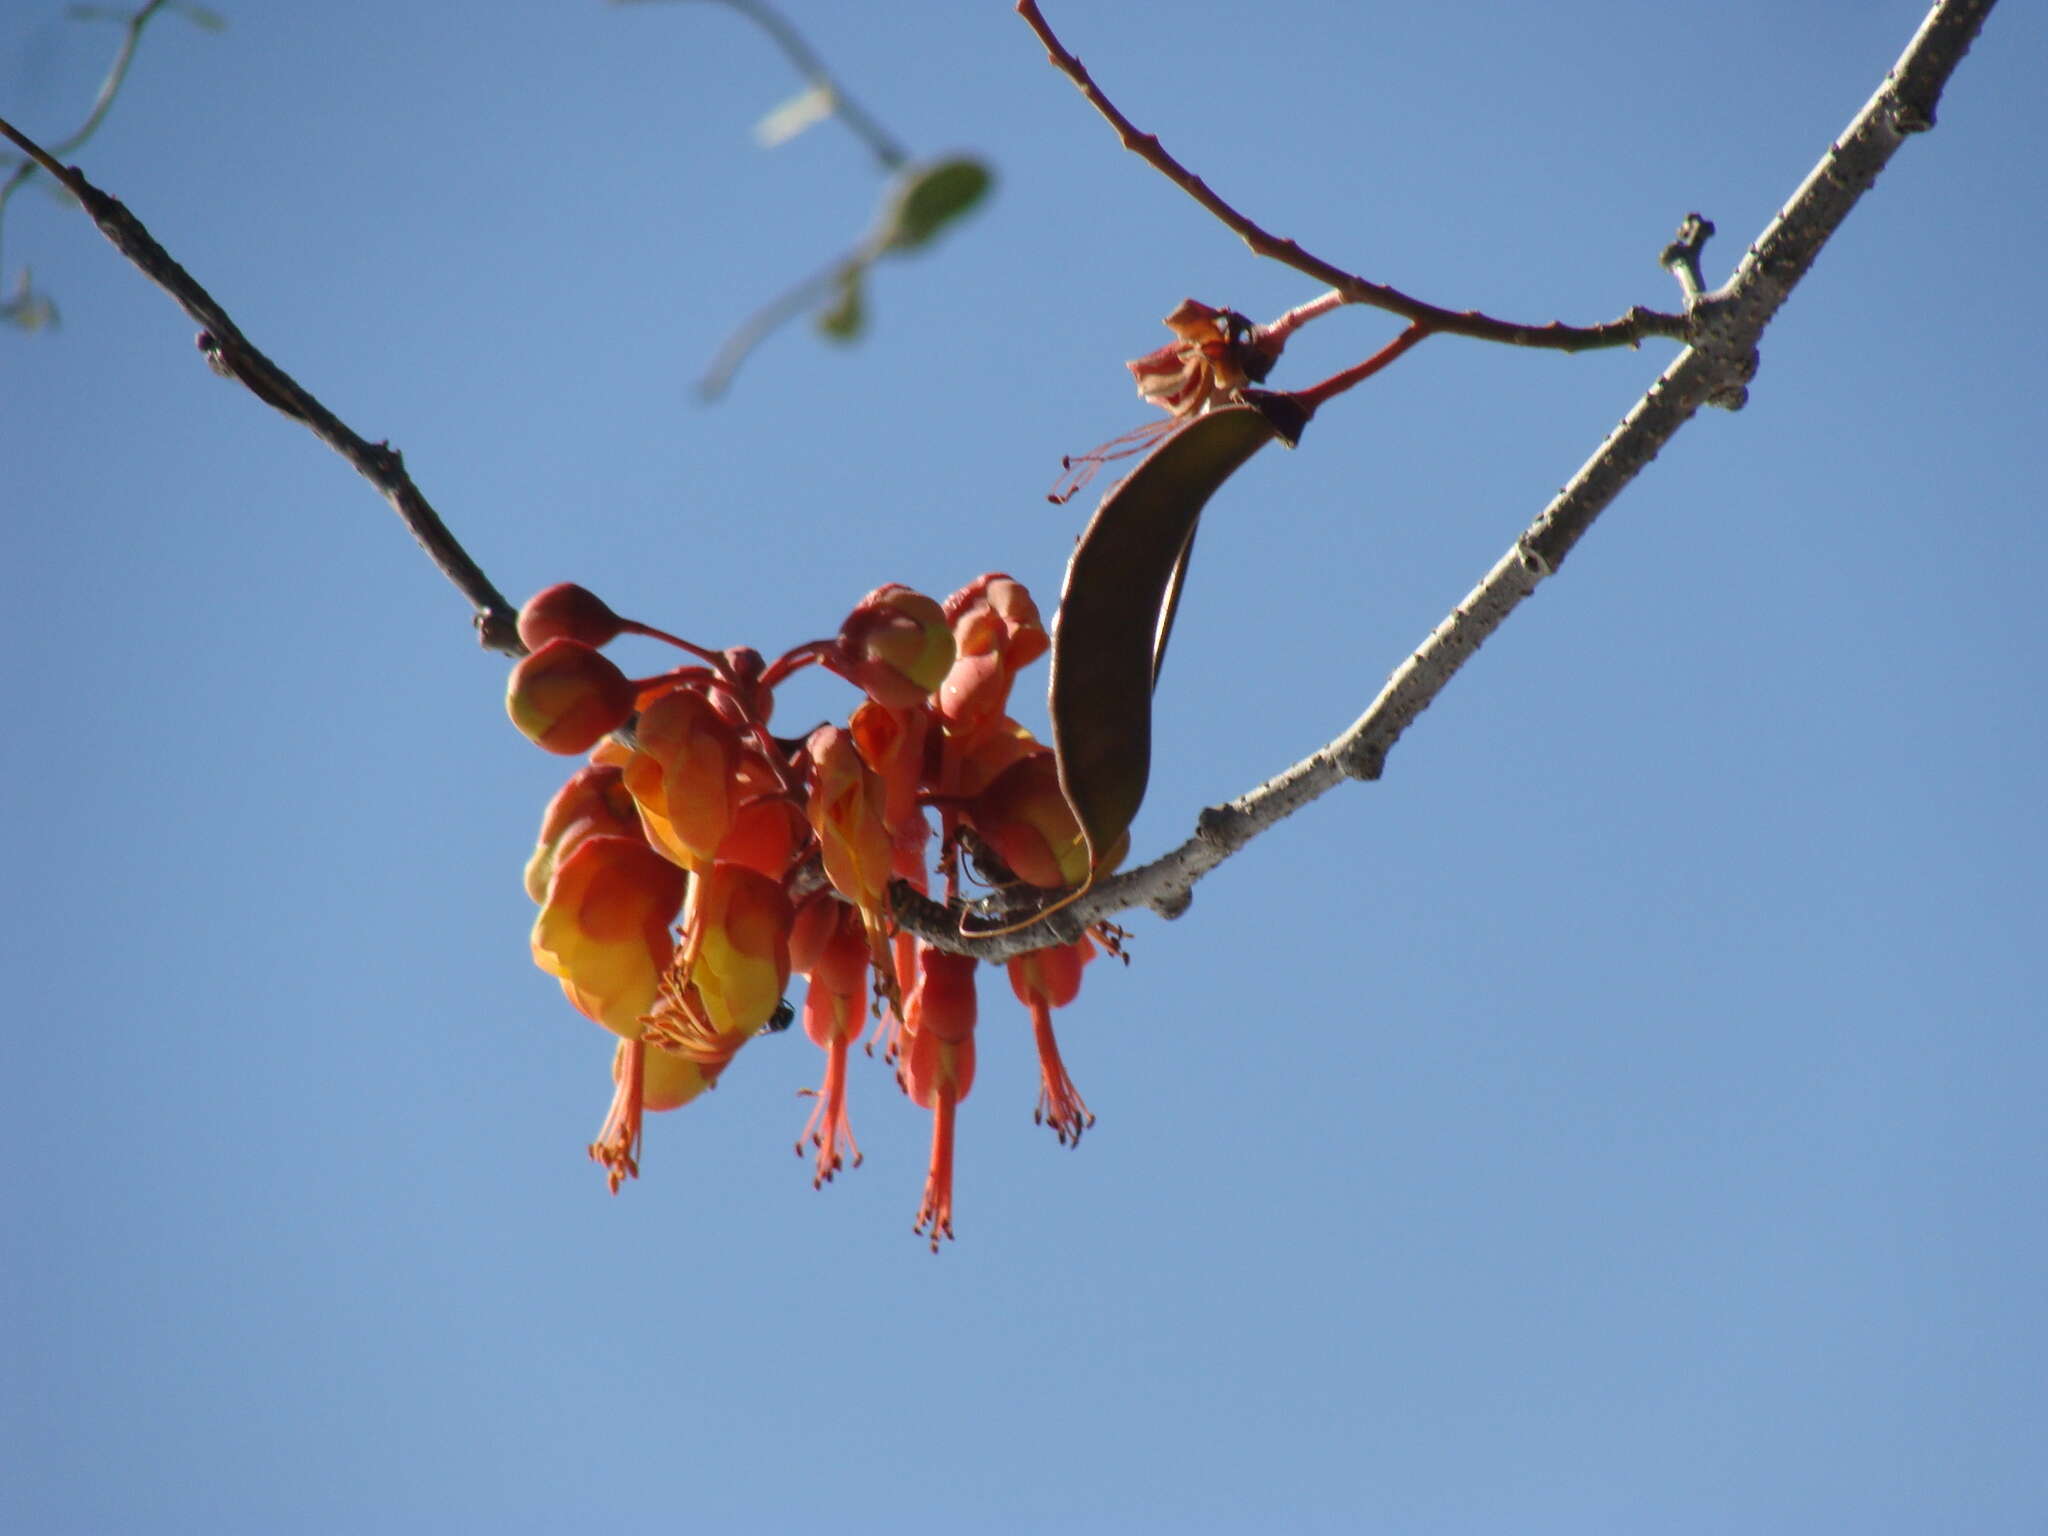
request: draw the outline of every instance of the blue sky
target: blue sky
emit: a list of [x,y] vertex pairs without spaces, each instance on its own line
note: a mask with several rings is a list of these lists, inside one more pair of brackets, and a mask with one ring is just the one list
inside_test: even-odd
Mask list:
[[[1061,1033],[1098,1127],[1071,1153],[1034,1125],[1029,1028],[985,977],[980,1076],[962,1115],[957,1240],[936,1260],[912,1234],[928,1124],[864,1061],[852,1110],[867,1164],[820,1194],[790,1152],[818,1061],[798,1032],[754,1044],[709,1099],[652,1123],[643,1179],[613,1200],[582,1153],[606,1106],[608,1044],[527,961],[522,864],[562,765],[515,736],[462,604],[341,460],[202,366],[186,319],[70,209],[31,188],[8,208],[4,260],[55,294],[61,330],[0,337],[0,629],[14,664],[0,749],[15,813],[9,911],[0,1524],[43,1532],[585,1530],[628,1521],[761,1530],[1617,1532],[2038,1531],[2048,1514],[2048,1117],[2042,441],[2031,295],[2045,232],[2026,145],[2048,34],[2010,4],[1768,334],[1749,409],[1696,420],[1408,735],[1380,783],[1335,792],[1207,880],[1178,924],[1135,917],[1132,966],[1095,965]],[[131,206],[267,351],[362,433],[390,440],[481,563],[515,597],[566,578],[703,643],[778,649],[829,631],[864,590],[897,579],[942,594],[990,568],[1017,574],[1049,608],[1084,507],[1044,503],[1060,460],[1145,419],[1123,369],[1184,295],[1266,317],[1313,295],[1121,151],[1004,5],[788,6],[854,91],[920,154],[970,148],[998,167],[995,199],[935,251],[880,271],[859,348],[778,335],[711,409],[690,384],[731,323],[863,229],[881,184],[834,124],[765,153],[749,126],[796,87],[779,56],[722,7],[372,3],[231,5],[220,36],[164,16],[83,167]],[[1915,0],[1733,4],[1707,29],[1672,7],[1175,6],[1050,5],[1048,13],[1128,111],[1272,229],[1439,303],[1586,322],[1675,295],[1654,257],[1688,209],[1714,218],[1717,279],[1869,94],[1919,21]],[[1298,452],[1263,454],[1211,504],[1162,690],[1141,854],[1334,734],[1509,543],[1669,359],[1668,347],[1567,358],[1439,338],[1320,416]],[[0,23],[0,115],[56,139],[90,101],[113,40],[49,0]],[[1394,334],[1385,316],[1341,313],[1296,342],[1277,382],[1306,385]],[[848,691],[822,678],[784,695],[784,722],[844,713]]]

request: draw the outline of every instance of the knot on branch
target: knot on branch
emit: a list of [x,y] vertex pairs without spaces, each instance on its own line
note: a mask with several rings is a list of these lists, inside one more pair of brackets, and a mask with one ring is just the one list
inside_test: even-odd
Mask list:
[[1192,900],[1192,886],[1180,885],[1169,889],[1155,897],[1148,903],[1149,909],[1165,921],[1177,920],[1189,910]]
[[1679,283],[1688,313],[1698,305],[1706,288],[1700,267],[1704,245],[1716,232],[1714,224],[1697,212],[1689,212],[1681,223],[1674,239],[1660,254],[1659,261]]
[[1250,826],[1250,820],[1243,811],[1233,806],[1207,806],[1198,814],[1196,829],[1198,836],[1204,841],[1223,848],[1234,848],[1244,839]]
[[306,421],[305,412],[290,396],[273,384],[264,370],[251,363],[242,347],[210,330],[202,330],[195,336],[195,344],[204,356],[210,369],[218,376],[241,384],[266,404],[293,419]]
[[1890,123],[1895,132],[1903,137],[1932,130],[1936,125],[1936,114],[1932,104],[1900,98],[1894,99],[1889,112]]

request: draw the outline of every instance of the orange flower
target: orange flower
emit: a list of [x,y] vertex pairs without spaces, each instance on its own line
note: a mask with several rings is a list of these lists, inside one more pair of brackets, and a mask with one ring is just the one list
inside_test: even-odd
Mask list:
[[639,807],[649,839],[685,869],[695,870],[709,864],[732,825],[737,803],[749,791],[742,778],[743,747],[738,731],[699,689],[676,686],[643,707],[634,734],[637,746],[624,771],[624,782]]
[[790,971],[789,938],[794,916],[782,884],[743,865],[720,861],[693,880],[684,916],[689,984],[694,989],[705,1021],[717,1035],[745,1040],[765,1027],[781,1002]]
[[559,979],[570,1002],[590,1018],[628,1039],[641,1035],[641,1020],[659,996],[660,980],[674,953],[671,926],[683,901],[685,875],[636,836],[594,835],[583,838],[554,868],[543,906],[532,929],[531,948],[537,966]]
[[809,850],[811,831],[802,812],[790,799],[779,794],[758,796],[737,806],[730,829],[717,848],[716,861],[742,864],[779,883],[784,879],[800,854]]
[[971,801],[966,816],[980,836],[1021,881],[1044,888],[1053,889],[1079,884],[1089,873],[1089,853],[1079,824],[1059,786],[1056,763],[1050,753],[1042,752],[1015,762],[990,781]]
[[506,701],[508,716],[522,733],[549,752],[571,755],[584,753],[627,720],[634,707],[634,687],[617,666],[595,649],[572,639],[557,637],[521,659],[512,670],[508,681]]
[[857,706],[847,725],[863,762],[882,780],[884,788],[883,820],[895,840],[910,838],[921,848],[930,828],[917,801],[925,771],[925,749],[931,716],[923,708],[891,709],[870,699]]
[[1052,1126],[1061,1144],[1078,1145],[1082,1132],[1096,1120],[1078,1093],[1062,1061],[1051,1024],[1050,1010],[1067,1005],[1078,995],[1085,963],[1094,957],[1094,945],[1086,934],[1072,944],[1029,952],[1012,958],[1006,967],[1014,993],[1031,1013],[1041,1072],[1041,1089],[1034,1121]]
[[[771,1022],[781,1005],[790,970],[791,908],[781,883],[743,865],[720,861],[693,877],[683,918],[684,947],[659,980],[659,995],[642,1022],[644,1040],[651,1051],[646,1068],[667,1091],[686,1096],[714,1085],[742,1046]],[[660,1061],[671,1054],[690,1067]],[[691,1071],[702,1081],[693,1087]]]
[[975,959],[918,945],[918,982],[911,994],[905,1014],[904,1084],[914,1103],[934,1111],[933,1138],[924,1196],[914,1230],[928,1233],[935,1253],[942,1238],[952,1238],[954,1129],[957,1106],[971,1090],[975,1068],[974,1030],[976,1022]]
[[954,792],[970,799],[978,794],[1003,772],[1027,758],[1050,755],[1050,749],[1036,739],[1026,727],[1005,715],[985,729],[966,752],[957,756]]
[[842,1139],[858,1167],[862,1158],[851,1132],[846,1109],[848,1048],[864,1027],[870,953],[859,913],[826,891],[818,891],[798,909],[790,943],[792,967],[809,979],[802,1018],[807,1036],[828,1053],[824,1082],[815,1094],[816,1104],[795,1148],[801,1156],[806,1139],[817,1149],[814,1188],[829,1180],[843,1166]]
[[867,594],[845,621],[836,642],[833,666],[878,702],[894,708],[916,707],[939,687],[953,661],[954,641],[946,616],[936,600],[894,582]]
[[619,768],[593,764],[578,771],[561,787],[544,812],[537,844],[525,870],[525,890],[536,904],[544,903],[555,866],[584,838],[591,835],[640,836],[640,823],[634,804],[624,787]]
[[868,914],[879,914],[886,905],[892,843],[885,817],[885,788],[861,758],[848,731],[829,725],[813,732],[806,743],[812,769],[807,815],[819,838],[825,872],[833,887]]
[[606,1168],[609,1190],[615,1195],[626,1178],[637,1177],[644,1111],[674,1110],[695,1097],[711,1084],[699,1065],[684,1055],[648,1046],[643,1040],[621,1040],[615,1046],[612,1068],[614,1097],[598,1138],[588,1149],[589,1156]]
[[937,693],[938,710],[950,736],[970,740],[1002,717],[1015,674],[1045,652],[1050,645],[1037,610],[1024,587],[1004,574],[990,572],[948,598],[943,609],[954,633],[955,659]]

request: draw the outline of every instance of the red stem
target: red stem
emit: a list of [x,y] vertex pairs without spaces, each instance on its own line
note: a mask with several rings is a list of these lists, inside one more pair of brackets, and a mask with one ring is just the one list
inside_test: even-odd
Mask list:
[[1418,320],[1413,323],[1396,338],[1371,357],[1308,388],[1294,393],[1293,398],[1311,413],[1328,401],[1385,368],[1432,333],[1435,328]]

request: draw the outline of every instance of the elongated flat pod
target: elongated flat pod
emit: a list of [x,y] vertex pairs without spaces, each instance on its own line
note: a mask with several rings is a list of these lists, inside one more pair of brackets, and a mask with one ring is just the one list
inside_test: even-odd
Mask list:
[[1149,777],[1151,697],[1172,628],[1201,511],[1219,486],[1265,444],[1276,437],[1292,446],[1309,415],[1290,395],[1252,392],[1245,401],[1196,416],[1164,440],[1102,499],[1071,556],[1052,632],[1050,714],[1060,784],[1087,840],[1092,873],[1101,873],[1141,806]]

